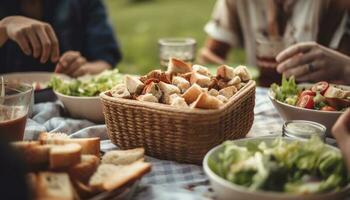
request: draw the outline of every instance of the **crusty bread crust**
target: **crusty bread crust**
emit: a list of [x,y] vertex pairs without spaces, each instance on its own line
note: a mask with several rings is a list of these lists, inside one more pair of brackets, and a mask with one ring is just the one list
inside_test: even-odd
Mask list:
[[206,93],[202,93],[198,98],[191,106],[193,108],[211,109],[215,109],[219,108],[222,103],[222,102],[215,97],[211,96],[210,95]]
[[102,186],[104,190],[110,191],[123,186],[134,181],[138,179],[151,170],[151,165],[150,163],[140,162],[135,162],[131,164],[123,167],[119,172],[113,174],[112,173],[110,178],[108,178],[105,182],[104,181]]
[[41,133],[38,138],[41,144],[52,144],[59,145],[75,143],[80,145],[82,148],[81,153],[84,154],[91,154],[99,157],[100,155],[100,138],[96,137],[90,138],[71,138],[67,135],[63,133]]
[[50,154],[50,169],[55,170],[59,170],[66,169],[70,167],[79,163],[80,163],[81,159],[81,146],[78,144],[67,144],[63,145],[56,145],[51,147]]
[[178,73],[182,74],[193,71],[192,70],[192,67],[187,63],[181,60],[174,58],[170,58],[167,71],[168,72],[172,74],[178,74]]
[[202,88],[198,85],[197,84],[193,84],[182,96],[185,100],[187,104],[190,104],[195,101],[202,92]]
[[100,162],[100,160],[97,156],[91,155],[82,155],[81,158],[81,162],[73,166],[68,169],[68,172],[71,178],[80,182],[87,184],[90,178],[96,170]]

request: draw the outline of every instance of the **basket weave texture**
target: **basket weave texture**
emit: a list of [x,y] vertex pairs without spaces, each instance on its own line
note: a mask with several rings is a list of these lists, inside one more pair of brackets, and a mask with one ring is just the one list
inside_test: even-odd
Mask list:
[[180,109],[164,104],[147,102],[118,98],[109,97],[106,92],[100,95],[102,102],[108,135],[111,141],[121,149],[127,149],[139,147],[144,147],[147,155],[162,159],[187,163],[200,164],[205,155],[210,149],[226,140],[230,140],[245,137],[249,131],[253,123],[254,117],[255,93],[255,81],[250,81],[224,105],[219,109],[214,110],[192,109]]

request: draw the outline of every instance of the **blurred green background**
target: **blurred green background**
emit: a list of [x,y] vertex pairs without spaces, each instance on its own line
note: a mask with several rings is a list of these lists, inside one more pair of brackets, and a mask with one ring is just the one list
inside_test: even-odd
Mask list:
[[[108,9],[110,19],[116,31],[123,53],[123,60],[118,66],[121,72],[125,73],[142,74],[148,72],[149,70],[159,68],[158,46],[157,43],[158,39],[164,37],[191,37],[197,39],[197,52],[203,45],[205,41],[206,35],[202,28],[210,18],[216,0],[104,0]],[[228,63],[244,63],[244,53],[240,50],[231,51]]]

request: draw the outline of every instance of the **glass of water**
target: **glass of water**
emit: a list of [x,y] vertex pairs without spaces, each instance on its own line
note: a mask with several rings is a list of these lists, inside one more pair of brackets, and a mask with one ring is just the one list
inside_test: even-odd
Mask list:
[[195,59],[196,51],[196,40],[192,38],[162,38],[158,40],[159,49],[160,63],[162,67],[166,68],[168,64],[170,58],[173,57],[184,61],[189,63],[193,63]]

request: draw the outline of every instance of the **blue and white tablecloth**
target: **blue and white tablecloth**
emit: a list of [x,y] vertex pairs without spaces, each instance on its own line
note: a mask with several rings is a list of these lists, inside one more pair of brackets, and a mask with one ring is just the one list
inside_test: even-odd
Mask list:
[[[171,161],[159,160],[148,156],[146,160],[152,163],[152,172],[145,176],[142,180],[133,199],[212,199],[213,195],[210,189],[208,180],[203,171],[201,166],[187,164],[183,164]],[[36,139],[39,133],[44,131],[51,132],[62,132],[70,134],[73,137],[90,137],[97,136],[101,138],[101,150],[106,151],[118,148],[108,140],[105,125],[97,125],[86,120],[72,119],[64,115],[62,107],[58,102],[45,103],[35,104],[33,111],[33,116],[27,123],[25,134],[25,139]],[[262,88],[257,88],[256,93],[255,120],[252,128],[247,137],[252,137],[265,136],[271,134],[281,133],[282,120],[267,97],[267,90]]]

